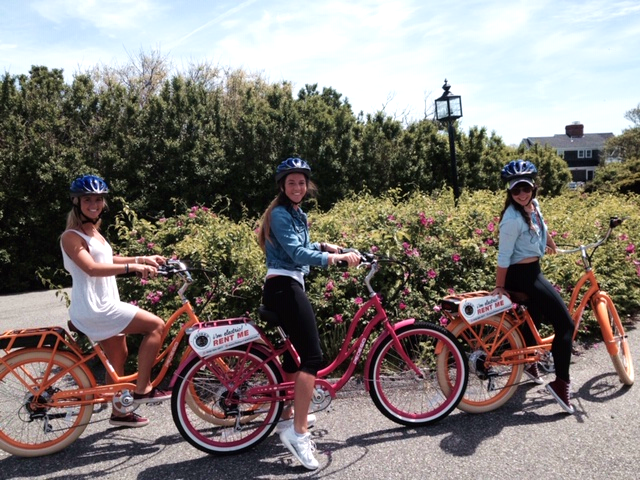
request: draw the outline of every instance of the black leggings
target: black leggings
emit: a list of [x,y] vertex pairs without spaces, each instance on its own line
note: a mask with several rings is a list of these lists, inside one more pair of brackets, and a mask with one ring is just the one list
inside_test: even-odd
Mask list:
[[322,353],[316,319],[309,300],[301,284],[290,276],[277,276],[266,279],[264,286],[262,302],[268,310],[277,313],[283,328],[289,337],[300,358],[300,368],[287,351],[283,359],[283,370],[288,373],[294,373],[299,370],[316,376],[318,371],[322,366]]
[[[505,284],[506,289],[525,293],[529,296],[530,312],[534,318],[538,312],[543,318],[545,323],[549,323],[553,326],[555,334],[551,350],[555,364],[556,376],[566,382],[570,382],[569,371],[572,349],[572,341],[574,329],[574,322],[561,296],[543,275],[538,261],[532,263],[511,265],[508,269]],[[527,346],[535,345],[534,337],[528,326],[524,325],[521,329]]]

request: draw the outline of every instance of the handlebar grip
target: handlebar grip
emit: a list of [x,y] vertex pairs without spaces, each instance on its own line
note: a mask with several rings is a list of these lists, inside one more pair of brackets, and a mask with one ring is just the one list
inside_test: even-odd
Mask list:
[[336,266],[344,268],[348,266],[348,262],[344,261],[345,260],[341,260],[336,263]]

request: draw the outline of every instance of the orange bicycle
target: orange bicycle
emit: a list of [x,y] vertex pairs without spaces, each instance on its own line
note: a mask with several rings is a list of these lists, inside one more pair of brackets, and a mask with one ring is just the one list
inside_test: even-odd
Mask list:
[[[461,410],[471,413],[479,413],[491,411],[503,405],[514,395],[526,365],[538,362],[541,368],[548,372],[553,371],[553,360],[550,352],[553,335],[542,338],[526,307],[512,302],[527,302],[519,293],[510,291],[510,298],[481,291],[444,297],[441,303],[442,312],[448,321],[447,329],[460,339],[469,361],[469,378],[466,391],[458,406]],[[581,253],[584,273],[573,289],[569,305],[569,311],[575,323],[573,338],[575,340],[585,309],[589,304],[600,327],[605,345],[621,382],[626,385],[634,384],[634,368],[625,330],[612,299],[601,290],[591,264],[592,257],[598,247],[607,241],[614,228],[622,224],[622,218],[612,217],[606,235],[597,242],[567,250],[557,250],[559,254]],[[443,390],[447,391],[451,382],[447,364],[450,354],[444,346],[439,352],[438,363],[438,379]],[[526,323],[534,335],[536,345],[527,347],[518,327]]]
[[[85,352],[66,329],[61,326],[7,331],[0,335],[0,351],[6,354],[0,357],[0,448],[14,455],[29,457],[45,455],[60,451],[76,440],[90,423],[94,405],[111,402],[114,409],[122,413],[129,413],[138,407],[133,402],[134,383],[138,373],[124,376],[117,376],[99,343],[92,343],[90,351]],[[180,276],[183,282],[178,294],[182,301],[182,306],[176,310],[165,324],[162,341],[164,346],[172,326],[178,322],[183,322],[179,332],[158,355],[153,365],[162,366],[151,384],[155,387],[163,381],[188,330],[201,323],[184,293],[193,281],[188,268],[178,260],[169,260],[167,265],[160,267],[159,274]],[[96,356],[105,368],[111,382],[107,385],[99,385],[88,365]],[[208,422],[226,424],[226,420],[216,417],[216,413],[201,405],[195,408]],[[185,400],[192,405],[200,403],[196,390],[192,390]],[[192,352],[188,345],[180,361],[188,360]]]

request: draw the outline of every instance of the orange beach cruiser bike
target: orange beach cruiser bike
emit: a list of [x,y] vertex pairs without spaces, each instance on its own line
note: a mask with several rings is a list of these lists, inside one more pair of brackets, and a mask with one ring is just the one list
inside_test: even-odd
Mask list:
[[[514,394],[521,381],[524,367],[537,361],[544,372],[553,372],[553,360],[550,352],[553,335],[542,338],[526,307],[526,298],[521,293],[509,292],[511,298],[499,295],[495,296],[486,291],[479,291],[444,297],[441,302],[442,312],[448,321],[448,328],[461,342],[469,360],[469,379],[466,391],[458,406],[461,410],[472,413],[488,412],[505,404]],[[573,338],[575,340],[585,309],[590,306],[599,325],[604,343],[621,382],[626,385],[634,384],[634,367],[624,327],[613,302],[607,293],[601,290],[591,263],[592,257],[598,247],[607,241],[614,228],[620,225],[623,220],[613,216],[610,220],[608,231],[602,239],[594,243],[567,250],[556,250],[560,255],[580,252],[584,271],[572,292],[568,308],[575,323]],[[444,348],[439,351],[438,367],[438,378],[443,389],[448,392],[450,381],[447,366],[449,352]],[[536,344],[527,347],[518,327],[526,323],[532,331]]]

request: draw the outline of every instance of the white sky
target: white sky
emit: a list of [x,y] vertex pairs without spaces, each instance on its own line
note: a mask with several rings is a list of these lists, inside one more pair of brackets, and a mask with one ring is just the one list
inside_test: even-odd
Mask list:
[[625,112],[640,105],[640,5],[637,0],[455,0],[435,2],[431,0],[248,0],[244,1],[106,0],[3,0],[0,4],[0,73],[27,74],[32,64],[63,69],[69,83],[74,74],[99,64],[122,65],[144,52],[160,51],[177,69],[203,59],[214,64],[263,74],[268,81],[292,81],[295,94],[306,84],[331,87],[348,99],[355,113],[372,113],[381,109],[395,117],[423,118],[425,109],[432,112],[433,100],[441,95],[445,77],[452,86],[451,92],[462,96],[464,132],[475,125],[494,131],[509,145],[529,136],[547,136],[564,133],[564,126],[578,120],[585,125],[585,133],[620,133],[632,124],[624,118]]

